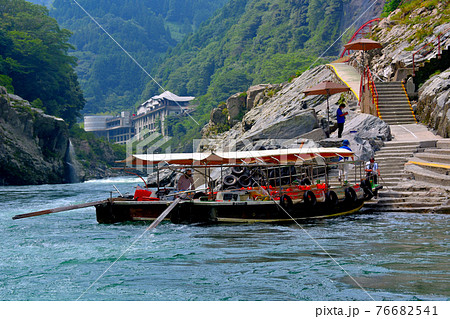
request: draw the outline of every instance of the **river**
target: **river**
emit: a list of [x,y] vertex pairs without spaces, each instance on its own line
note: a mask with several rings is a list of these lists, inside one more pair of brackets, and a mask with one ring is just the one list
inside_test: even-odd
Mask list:
[[0,262],[0,300],[140,300],[213,300],[282,300],[337,301],[368,300],[450,300],[449,215],[389,213],[366,213],[303,224],[301,229],[298,225],[281,226],[263,224],[214,226],[161,224],[154,230],[143,234],[148,225],[144,223],[105,225],[96,223],[94,207],[19,220],[10,219],[17,214],[108,198],[114,184],[123,192],[132,192],[139,179],[120,178],[74,184],[13,187],[0,187],[0,236],[2,251]]

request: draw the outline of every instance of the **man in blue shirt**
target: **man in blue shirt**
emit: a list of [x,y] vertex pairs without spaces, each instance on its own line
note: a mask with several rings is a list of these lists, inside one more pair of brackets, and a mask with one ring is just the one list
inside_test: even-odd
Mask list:
[[348,115],[348,112],[344,112],[344,108],[346,107],[345,103],[341,103],[338,108],[336,114],[337,118],[338,130],[338,138],[341,138],[344,127],[345,120],[345,116]]

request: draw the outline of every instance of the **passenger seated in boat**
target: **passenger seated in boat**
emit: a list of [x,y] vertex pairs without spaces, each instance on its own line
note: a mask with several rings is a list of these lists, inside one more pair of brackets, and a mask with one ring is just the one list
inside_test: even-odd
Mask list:
[[192,170],[188,168],[183,171],[183,173],[178,180],[177,185],[177,191],[185,191],[191,189],[189,190],[194,190],[194,181],[192,175]]
[[369,162],[366,163],[366,167],[365,169],[366,175],[373,183],[374,184],[378,184],[378,177],[380,174],[379,167],[378,169],[378,164],[376,163],[374,158],[372,157]]

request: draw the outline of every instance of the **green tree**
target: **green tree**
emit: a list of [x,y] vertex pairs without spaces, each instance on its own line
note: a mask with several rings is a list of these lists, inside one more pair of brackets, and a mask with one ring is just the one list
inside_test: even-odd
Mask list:
[[71,34],[68,30],[60,29],[55,19],[48,16],[48,10],[42,6],[32,4],[23,0],[0,0],[0,73],[12,79],[11,84],[14,88],[15,93],[30,101],[38,99],[42,100],[42,108],[49,114],[61,117],[71,125],[75,123],[84,105],[84,99],[78,83],[74,68],[77,60],[66,53],[71,47],[67,42]]

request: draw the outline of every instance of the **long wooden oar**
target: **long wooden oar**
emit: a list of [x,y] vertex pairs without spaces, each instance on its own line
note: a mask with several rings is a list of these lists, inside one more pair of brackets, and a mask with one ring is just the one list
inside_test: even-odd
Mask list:
[[175,200],[165,209],[161,215],[156,218],[153,222],[146,230],[147,231],[156,228],[159,224],[160,222],[164,220],[164,219],[175,207],[182,199],[181,197],[180,197]]
[[12,217],[13,220],[18,219],[31,217],[49,214],[65,211],[83,208],[97,205],[102,204],[108,202],[108,200],[103,200],[101,201],[91,202],[80,204],[68,206],[60,207],[34,212],[16,215]]

